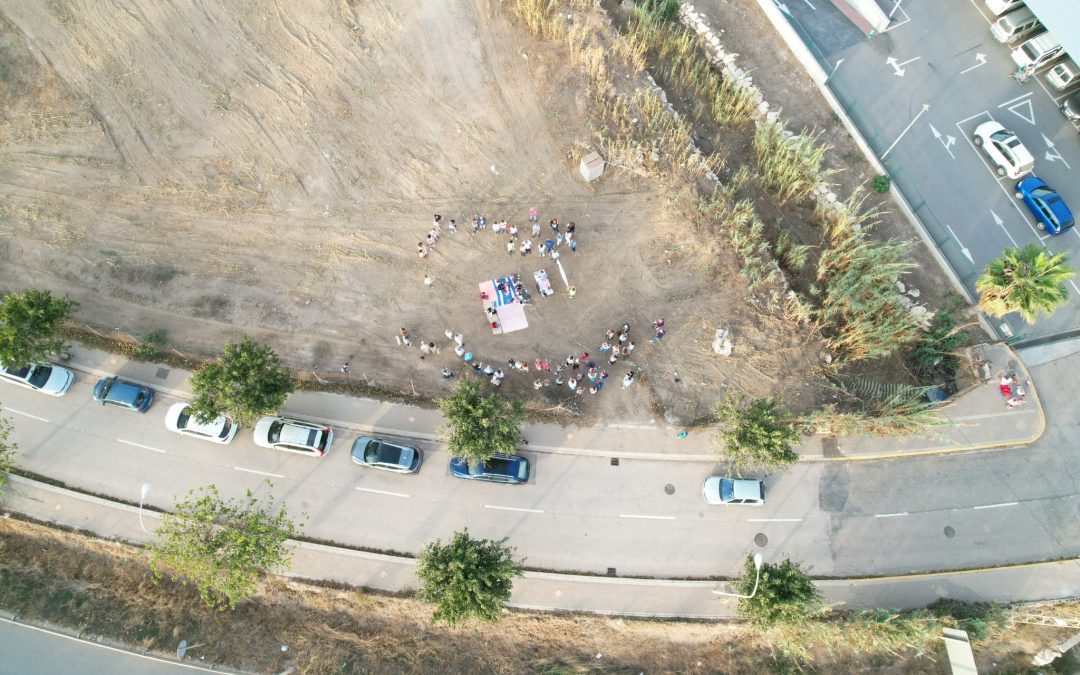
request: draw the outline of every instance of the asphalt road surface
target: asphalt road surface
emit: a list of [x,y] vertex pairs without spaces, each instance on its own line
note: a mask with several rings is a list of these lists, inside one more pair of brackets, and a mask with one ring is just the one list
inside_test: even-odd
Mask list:
[[[796,24],[830,77],[829,84],[880,157],[887,152],[886,166],[954,269],[970,290],[990,259],[997,257],[1005,247],[1039,243],[1051,250],[1080,260],[1080,228],[1052,238],[1039,228],[1027,208],[1013,196],[1015,180],[997,177],[985,154],[972,144],[972,132],[982,121],[995,120],[1014,131],[1035,158],[1035,174],[1057,189],[1075,214],[1080,213],[1080,138],[1058,109],[1064,93],[1053,90],[1042,77],[1049,65],[1023,84],[1009,76],[1017,69],[1010,56],[1011,46],[997,43],[989,31],[990,16],[981,0],[942,2],[911,0],[884,3],[893,14],[891,28],[868,41],[830,2],[786,2]],[[1014,314],[997,321],[1015,335],[1046,336],[1074,329],[1080,322],[1080,281],[1070,285],[1070,303],[1031,327]]]
[[90,673],[98,674],[119,673],[126,675],[192,675],[202,672],[210,672],[208,668],[178,664],[64,636],[22,624],[0,619],[0,675],[48,675]]
[[[190,489],[213,483],[228,497],[267,490],[267,479],[292,514],[307,514],[306,534],[320,539],[385,550],[415,553],[424,543],[467,526],[474,535],[509,539],[530,567],[562,571],[606,572],[613,567],[620,576],[696,577],[735,573],[747,552],[760,551],[770,560],[788,555],[811,565],[815,576],[849,576],[904,573],[1059,558],[1080,554],[1080,502],[1076,482],[1080,467],[1075,451],[1062,451],[1077,433],[1077,421],[1066,418],[1041,442],[1024,449],[892,461],[803,463],[781,474],[765,476],[768,503],[759,507],[709,507],[700,498],[702,480],[721,470],[715,463],[623,459],[616,467],[605,457],[524,452],[533,462],[533,475],[526,487],[479,484],[453,478],[448,471],[448,454],[429,443],[418,443],[427,453],[420,474],[406,477],[352,465],[348,450],[357,432],[337,428],[331,453],[320,459],[257,448],[244,428],[229,447],[182,437],[165,430],[162,417],[172,400],[162,394],[146,415],[104,408],[92,401],[90,378],[80,378],[60,400],[10,386],[3,386],[4,408],[14,421],[19,466],[79,488],[137,502],[144,482],[152,484],[147,503],[166,509]],[[1043,400],[1048,410],[1072,410],[1071,391],[1048,390]]]

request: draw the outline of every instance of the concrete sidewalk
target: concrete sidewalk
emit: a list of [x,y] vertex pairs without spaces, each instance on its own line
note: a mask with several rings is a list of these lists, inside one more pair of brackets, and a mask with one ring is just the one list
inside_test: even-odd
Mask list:
[[[817,582],[830,606],[849,608],[907,608],[923,606],[941,598],[1005,603],[1070,598],[1080,595],[1080,561],[1070,560],[974,571],[853,580],[824,580]],[[514,583],[511,607],[551,611],[576,611],[624,616],[718,619],[735,617],[736,600],[711,593],[722,585],[715,582],[590,576],[529,572]],[[11,487],[3,499],[3,510],[93,533],[99,536],[141,544],[148,542],[151,536],[142,529],[137,508],[11,475]],[[416,588],[415,559],[345,549],[296,541],[290,577],[329,580],[392,593]],[[142,523],[151,533],[159,521],[155,512],[143,511]]]
[[[1022,445],[1038,440],[1046,425],[1037,390],[1025,367],[1006,345],[992,345],[984,348],[991,378],[956,397],[941,409],[951,423],[931,433],[902,438],[865,436],[836,439],[820,436],[807,437],[798,449],[805,460],[872,459]],[[682,428],[666,424],[611,424],[583,427],[539,423],[527,425],[523,431],[530,451],[630,458],[694,461],[715,461],[719,454],[706,431],[690,431],[687,439],[677,437]],[[375,432],[432,441],[444,420],[438,410],[331,393],[300,391],[289,397],[283,413],[365,433]],[[140,361],[74,344],[70,367],[97,377],[115,374],[151,387],[157,391],[178,398],[191,398],[190,372]],[[1028,390],[1026,405],[1010,410],[997,389],[997,375],[1007,371],[1016,371]]]

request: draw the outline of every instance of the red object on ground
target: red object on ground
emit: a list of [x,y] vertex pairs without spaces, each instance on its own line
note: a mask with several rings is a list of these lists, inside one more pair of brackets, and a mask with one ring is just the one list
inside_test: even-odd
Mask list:
[[1008,398],[1012,396],[1012,392],[1009,385],[1000,385],[999,390],[1004,398]]

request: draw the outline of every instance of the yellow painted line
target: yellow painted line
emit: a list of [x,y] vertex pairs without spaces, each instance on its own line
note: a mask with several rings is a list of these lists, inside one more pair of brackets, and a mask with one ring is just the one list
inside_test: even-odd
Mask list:
[[1030,568],[1059,566],[1069,564],[1075,564],[1080,562],[1080,558],[1065,559],[1065,560],[1024,563],[949,571],[917,573],[877,577],[869,577],[842,579],[830,579],[826,581],[833,581],[851,583],[871,583],[909,580],[931,577],[940,577],[958,575],[997,572]]

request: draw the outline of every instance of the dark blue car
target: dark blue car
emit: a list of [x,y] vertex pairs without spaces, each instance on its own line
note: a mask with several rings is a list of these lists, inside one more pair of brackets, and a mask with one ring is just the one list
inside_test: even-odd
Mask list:
[[102,379],[97,382],[93,390],[94,400],[106,405],[145,413],[151,406],[154,396],[153,390],[148,387],[119,379],[116,376]]
[[451,458],[450,465],[451,473],[458,478],[519,485],[527,483],[530,469],[528,460],[522,456],[496,454],[482,464],[476,464],[470,465],[465,459],[456,457]]
[[1056,236],[1074,227],[1074,219],[1073,215],[1058,193],[1051,188],[1041,179],[1035,176],[1030,176],[1016,183],[1016,197],[1024,202],[1035,217],[1040,229],[1044,229],[1051,235]]

